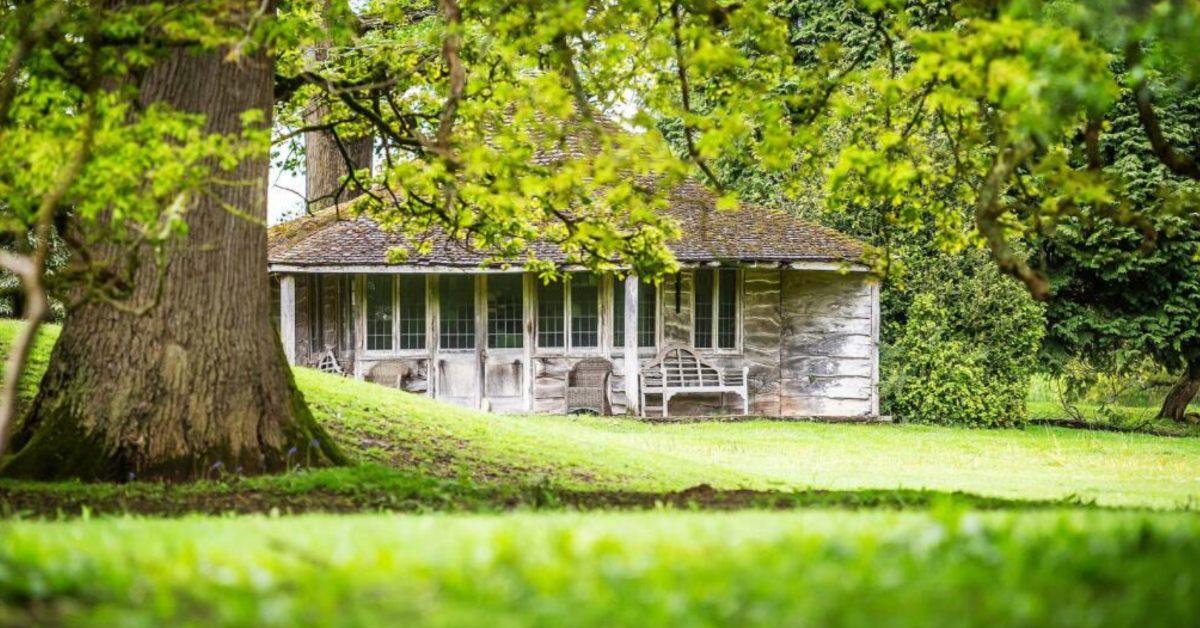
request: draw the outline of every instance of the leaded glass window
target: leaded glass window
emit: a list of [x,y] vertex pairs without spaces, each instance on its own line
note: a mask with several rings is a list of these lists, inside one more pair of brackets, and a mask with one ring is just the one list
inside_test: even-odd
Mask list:
[[570,325],[571,347],[576,348],[599,347],[599,283],[596,275],[581,273],[573,276],[570,282],[571,295],[570,306]]
[[537,291],[537,346],[544,348],[561,348],[565,346],[565,312],[564,283],[559,281],[553,281],[547,284],[539,281]]
[[474,277],[470,275],[441,275],[439,289],[440,345],[442,349],[473,349],[475,345]]
[[695,348],[711,348],[713,344],[712,330],[713,316],[714,273],[710,270],[696,270],[695,275],[694,288],[695,292],[693,320],[694,326],[694,335],[693,340]]
[[398,342],[400,350],[420,350],[426,348],[426,280],[424,275],[401,275],[399,279]]
[[716,322],[716,329],[717,347],[721,349],[731,349],[737,347],[737,307],[736,303],[737,287],[737,275],[735,270],[720,270],[717,274],[718,292]]
[[523,348],[523,322],[524,318],[523,299],[523,277],[518,274],[494,274],[487,277],[487,316],[488,348]]
[[696,348],[715,348],[724,349],[736,349],[738,341],[738,278],[736,270],[728,269],[715,270],[703,269],[695,271],[694,323],[693,340]]
[[393,344],[393,276],[380,274],[366,276],[366,300],[367,310],[366,315],[367,349],[374,351],[391,351]]

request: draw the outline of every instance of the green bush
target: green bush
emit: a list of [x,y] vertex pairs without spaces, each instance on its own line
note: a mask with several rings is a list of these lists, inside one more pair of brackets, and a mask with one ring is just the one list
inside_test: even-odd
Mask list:
[[914,422],[990,426],[1004,426],[1022,423],[1026,416],[1026,397],[1044,330],[1042,308],[1031,300],[1021,287],[1000,273],[982,255],[969,255],[955,259],[943,257],[914,270],[908,287],[913,296],[904,309],[904,316],[894,323],[894,337],[883,353],[883,398],[888,412],[901,419]]

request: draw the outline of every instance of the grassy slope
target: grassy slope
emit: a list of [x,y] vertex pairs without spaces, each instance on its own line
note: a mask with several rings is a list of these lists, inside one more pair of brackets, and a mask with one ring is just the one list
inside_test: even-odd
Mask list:
[[[1071,497],[1106,505],[1169,507],[1189,506],[1200,498],[1200,439],[1169,439],[1140,434],[1123,434],[1038,427],[1025,430],[970,430],[925,426],[834,425],[764,421],[663,425],[608,418],[498,416],[453,407],[374,385],[298,368],[297,379],[315,413],[355,458],[419,471],[419,475],[447,478],[465,477],[484,485],[542,485],[579,490],[671,491],[705,483],[721,488],[854,490],[904,488],[958,491],[1015,499],[1058,499]],[[330,485],[360,477],[336,471],[330,480],[285,480],[293,486]],[[44,366],[55,331],[53,327],[34,355],[36,365]],[[0,323],[0,346],[5,344],[14,327]],[[37,379],[31,376],[24,391],[29,395]]]
[[[679,512],[260,517],[109,518],[60,521],[0,519],[0,625],[64,624],[329,625],[429,624],[446,625],[877,625],[882,617],[894,625],[1186,625],[1200,614],[1200,522],[1193,514],[1064,510],[976,514],[936,497],[929,513],[849,511],[702,513]],[[130,486],[54,484],[36,488],[45,493],[92,496],[109,492],[159,502],[190,491],[233,501],[260,489],[339,500],[349,492],[380,486],[426,505],[461,499],[480,487],[558,486],[663,489],[706,482],[722,486],[922,486],[1028,497],[1076,494],[1115,504],[1176,505],[1198,492],[1197,440],[1052,429],[973,431],[917,426],[853,426],[757,422],[730,424],[650,425],[624,420],[493,416],[444,406],[403,393],[300,369],[298,379],[318,415],[356,458],[381,464],[179,488],[136,483]],[[34,354],[44,366],[51,337]],[[394,463],[420,467],[416,473],[389,467]],[[0,324],[0,346],[12,331]],[[0,481],[0,492],[22,486]]]
[[432,515],[154,520],[120,519],[42,523],[0,522],[0,624],[158,625],[184,622],[199,625],[539,625],[543,626],[798,625],[935,625],[1190,625],[1200,613],[1200,522],[1192,515],[1083,512],[978,515],[947,510],[933,513],[672,513],[463,516]]

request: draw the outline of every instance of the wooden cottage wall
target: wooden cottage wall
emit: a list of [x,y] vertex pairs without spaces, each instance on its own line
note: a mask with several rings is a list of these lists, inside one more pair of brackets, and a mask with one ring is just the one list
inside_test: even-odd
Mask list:
[[296,348],[295,359],[297,364],[307,364],[312,353],[310,329],[309,285],[313,276],[305,274],[295,275],[295,344]]
[[863,275],[821,271],[788,271],[783,271],[782,298],[781,414],[788,416],[854,416],[873,414],[875,370],[875,293],[870,279]]
[[745,365],[749,367],[750,408],[751,414],[771,416],[780,415],[781,311],[781,271],[774,269],[748,269],[744,271],[743,288],[743,348]]

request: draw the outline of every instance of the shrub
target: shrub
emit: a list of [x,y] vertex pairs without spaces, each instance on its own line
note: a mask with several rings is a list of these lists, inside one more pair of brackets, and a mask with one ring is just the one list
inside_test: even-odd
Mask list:
[[895,336],[883,352],[883,397],[886,411],[906,421],[984,426],[1004,426],[1022,423],[1026,416],[1025,400],[1044,330],[1042,308],[1031,300],[1021,287],[1000,273],[980,254],[954,259],[942,258],[914,271],[907,290],[913,295],[900,320],[894,321]]

